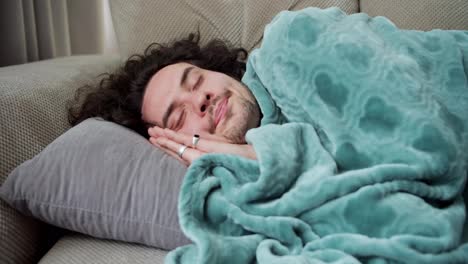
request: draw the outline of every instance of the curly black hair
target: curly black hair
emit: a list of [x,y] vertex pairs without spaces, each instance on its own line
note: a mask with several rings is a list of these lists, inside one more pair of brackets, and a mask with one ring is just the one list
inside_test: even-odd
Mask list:
[[97,86],[86,85],[78,89],[73,100],[69,102],[68,111],[68,121],[73,127],[88,118],[97,117],[122,125],[135,131],[148,139],[147,126],[141,117],[141,111],[143,96],[147,85],[152,76],[161,69],[169,65],[181,62],[186,62],[201,68],[226,74],[240,81],[245,71],[245,64],[248,54],[244,48],[233,48],[228,42],[217,39],[211,40],[206,45],[200,46],[200,33],[191,33],[187,37],[165,45],[163,44],[153,43],[147,47],[142,55],[138,54],[133,55],[119,68],[113,73],[105,73],[103,78]]

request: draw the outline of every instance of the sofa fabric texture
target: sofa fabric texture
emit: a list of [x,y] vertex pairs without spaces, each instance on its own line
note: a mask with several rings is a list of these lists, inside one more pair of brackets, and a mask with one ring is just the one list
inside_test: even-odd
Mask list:
[[111,240],[104,240],[78,234],[70,234],[59,240],[53,248],[39,261],[39,264],[71,264],[94,263],[98,264],[105,263],[120,264],[124,263],[139,264],[162,264],[167,253],[166,251],[151,247]]
[[314,6],[322,8],[336,6],[348,13],[354,13],[358,11],[358,1],[354,0],[279,0],[257,1],[246,0],[230,1],[208,0],[209,1],[189,0],[157,1],[149,0],[138,1],[111,0],[110,5],[120,53],[123,57],[142,52],[151,42],[164,43],[186,36],[190,33],[199,30],[203,41],[219,38],[228,41],[235,46],[241,46],[249,51],[260,44],[264,27],[280,10],[299,10],[309,6]]
[[66,105],[68,100],[73,98],[76,89],[86,84],[97,83],[99,74],[112,71],[120,62],[120,58],[114,56],[86,55],[84,56],[75,56],[1,68],[0,73],[0,119],[2,123],[0,130],[2,137],[0,144],[0,182],[3,182],[9,173],[22,162],[32,157],[38,153],[56,138],[70,128],[67,119]]
[[371,16],[384,16],[388,18],[400,28],[405,29],[423,30],[428,31],[434,29],[451,29],[468,30],[468,1],[464,0],[413,0],[409,1],[403,0],[360,0],[360,12],[366,13]]

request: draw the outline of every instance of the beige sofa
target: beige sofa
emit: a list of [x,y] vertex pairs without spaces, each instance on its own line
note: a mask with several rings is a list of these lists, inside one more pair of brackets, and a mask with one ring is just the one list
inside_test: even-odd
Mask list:
[[[365,12],[372,16],[382,15],[388,17],[401,28],[427,30],[436,28],[468,30],[468,1],[464,0],[313,0],[208,0],[204,1],[190,0],[142,0],[138,1],[110,0],[112,16],[120,50],[120,56],[106,56],[96,55],[67,57],[15,66],[0,68],[0,159],[0,183],[4,182],[10,171],[24,161],[39,153],[42,149],[70,127],[66,120],[65,101],[72,97],[75,89],[86,83],[94,82],[99,73],[110,71],[131,54],[142,51],[150,42],[167,42],[200,28],[203,41],[214,37],[223,38],[250,51],[260,44],[264,27],[276,13],[284,9],[297,10],[309,6],[326,7],[337,6],[348,13]],[[83,235],[64,231],[20,214],[0,199],[0,263],[162,263],[166,252],[162,250],[135,244],[98,239]]]

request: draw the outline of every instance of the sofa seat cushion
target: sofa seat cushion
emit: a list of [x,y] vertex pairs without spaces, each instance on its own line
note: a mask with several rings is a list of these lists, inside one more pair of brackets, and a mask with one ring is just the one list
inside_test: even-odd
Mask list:
[[70,264],[93,263],[112,263],[117,264],[121,263],[144,264],[142,263],[163,264],[166,251],[160,249],[129,243],[99,239],[75,233],[71,233],[61,238],[44,257],[40,260],[40,264],[60,264],[65,263]]

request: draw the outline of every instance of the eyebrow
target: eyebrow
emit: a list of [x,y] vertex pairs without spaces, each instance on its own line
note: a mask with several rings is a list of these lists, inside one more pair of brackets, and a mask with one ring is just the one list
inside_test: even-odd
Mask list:
[[183,86],[185,83],[187,79],[189,72],[194,69],[194,66],[189,66],[185,68],[182,75],[180,83],[180,86]]
[[[173,102],[171,102],[171,103],[166,111],[163,116],[162,123],[164,128],[167,127],[167,123],[169,118],[175,107],[175,103]],[[187,80],[188,75],[192,69],[193,70],[195,67],[193,66],[189,66],[185,68],[180,79],[180,85],[182,88],[185,84]]]

